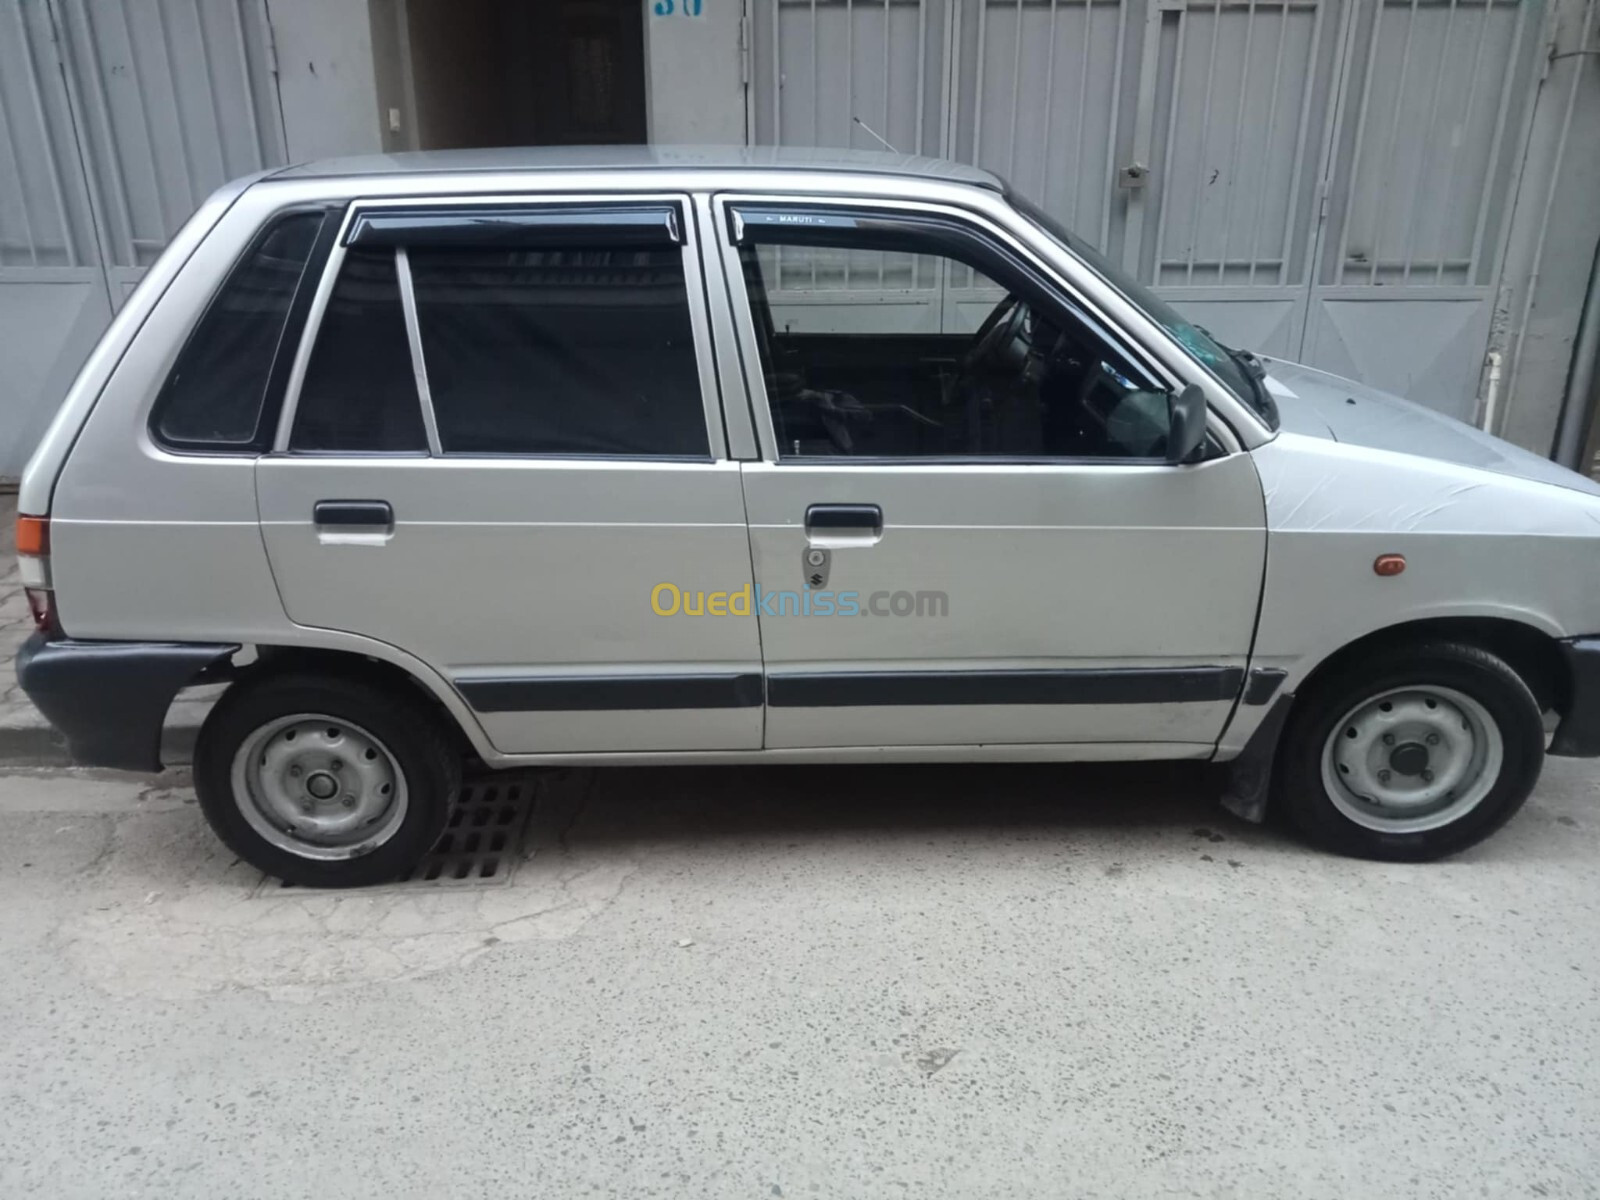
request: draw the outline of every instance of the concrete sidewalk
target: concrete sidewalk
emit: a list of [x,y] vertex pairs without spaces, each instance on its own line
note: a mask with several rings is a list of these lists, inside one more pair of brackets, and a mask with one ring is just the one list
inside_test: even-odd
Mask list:
[[[53,729],[20,689],[15,676],[15,657],[34,627],[19,574],[15,552],[16,494],[0,495],[0,595],[0,743],[0,766],[62,766],[71,764],[64,738]],[[166,765],[184,765],[191,761],[195,736],[213,699],[209,692],[201,697],[180,696],[169,710],[163,742],[163,757]]]

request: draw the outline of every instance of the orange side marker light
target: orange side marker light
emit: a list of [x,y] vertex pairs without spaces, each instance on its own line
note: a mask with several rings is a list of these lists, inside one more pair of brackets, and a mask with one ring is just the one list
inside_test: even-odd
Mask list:
[[1402,554],[1384,554],[1379,556],[1374,560],[1373,567],[1374,573],[1381,577],[1389,577],[1401,574],[1406,568],[1406,560]]
[[16,550],[20,555],[44,556],[50,554],[49,537],[49,518],[22,514],[16,518]]

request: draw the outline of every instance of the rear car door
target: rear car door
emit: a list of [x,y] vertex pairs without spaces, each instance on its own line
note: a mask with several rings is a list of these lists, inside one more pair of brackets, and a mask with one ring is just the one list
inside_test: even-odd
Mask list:
[[762,743],[761,672],[756,621],[748,614],[701,621],[657,616],[651,597],[658,583],[690,574],[731,592],[748,587],[751,576],[738,465],[727,460],[708,345],[699,262],[683,196],[643,195],[531,200],[376,202],[354,206],[328,263],[295,364],[274,449],[257,463],[257,487],[263,536],[286,613],[300,625],[350,633],[398,646],[441,671],[475,711],[494,747],[506,753],[754,749]]
[[907,203],[719,197],[717,223],[762,454],[743,468],[768,688],[767,747],[1078,744],[1071,757],[1094,756],[1090,743],[1140,744],[1148,757],[1208,754],[1242,690],[1266,547],[1262,492],[1250,457],[1218,426],[1204,461],[1177,466],[1164,461],[1169,392],[1181,385],[996,225],[956,210]]

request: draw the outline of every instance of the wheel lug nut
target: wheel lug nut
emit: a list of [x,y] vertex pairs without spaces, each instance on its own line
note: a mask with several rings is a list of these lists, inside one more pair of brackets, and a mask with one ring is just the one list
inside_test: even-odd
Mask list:
[[1432,782],[1434,778],[1434,773],[1430,770],[1423,770],[1421,773],[1421,777],[1424,782]]
[[1378,772],[1378,778],[1380,782],[1387,783],[1390,781],[1391,775],[1390,770],[1384,769]]
[[302,773],[302,769],[299,765],[294,765],[289,768],[289,776],[296,778],[300,777]]
[[333,760],[330,764],[330,769],[337,771],[341,769],[343,764],[341,760]]
[[347,809],[353,809],[356,804],[356,797],[353,795],[347,795],[343,797],[343,806]]
[[1393,735],[1389,733],[1382,734],[1382,743],[1385,745],[1393,745],[1395,740]]
[[1439,744],[1440,740],[1439,735],[1435,733],[1427,734],[1426,743],[1431,746]]

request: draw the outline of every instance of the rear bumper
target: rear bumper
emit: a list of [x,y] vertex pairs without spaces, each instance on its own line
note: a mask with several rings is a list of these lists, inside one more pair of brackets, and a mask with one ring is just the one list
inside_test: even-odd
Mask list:
[[239,649],[238,645],[220,644],[47,640],[37,633],[28,639],[16,658],[17,678],[25,693],[51,724],[65,735],[75,764],[152,772],[161,770],[160,747],[163,721],[175,695],[208,668]]
[[1559,643],[1566,662],[1571,686],[1569,702],[1548,749],[1550,755],[1568,757],[1600,757],[1600,635],[1568,639]]

